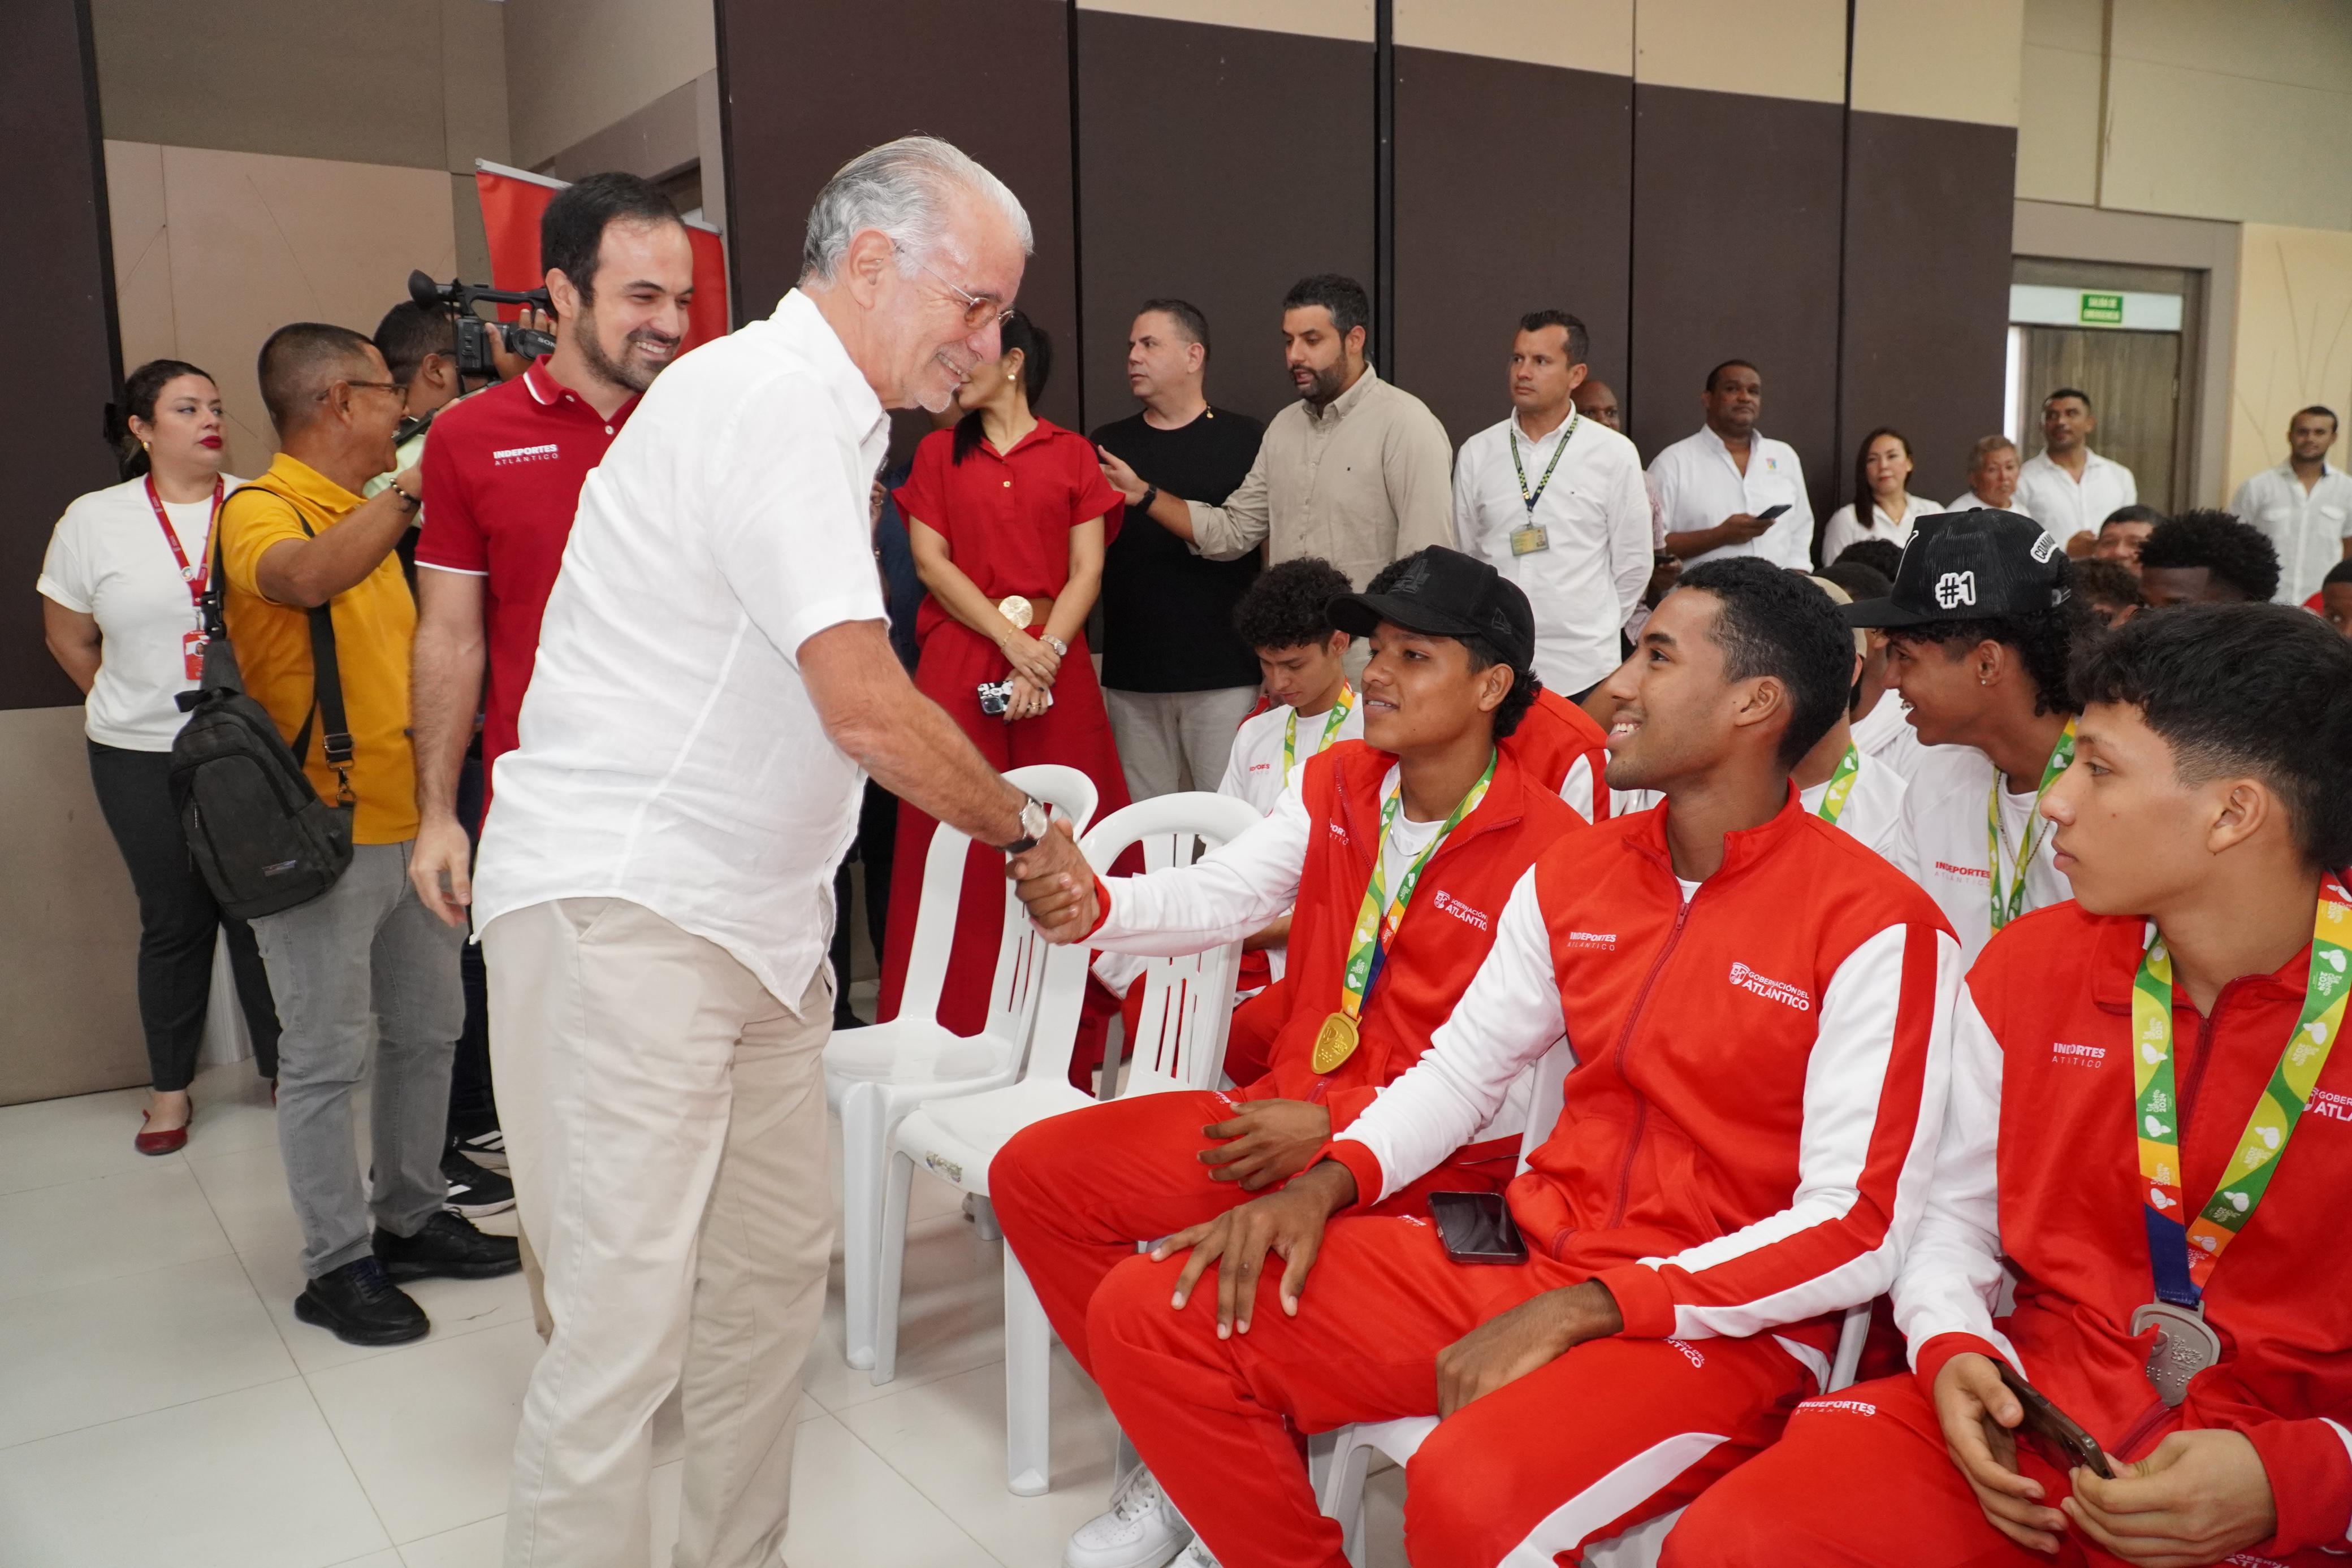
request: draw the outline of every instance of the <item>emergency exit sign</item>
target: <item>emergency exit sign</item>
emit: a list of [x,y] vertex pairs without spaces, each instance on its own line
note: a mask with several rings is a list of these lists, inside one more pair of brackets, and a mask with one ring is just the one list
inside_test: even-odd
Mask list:
[[2125,318],[2125,298],[2118,293],[2083,292],[2080,297],[2078,319],[2084,324],[2121,326]]
[[2182,295],[2114,289],[2103,290],[2045,285],[2012,284],[2010,292],[2010,322],[2019,325],[2175,332],[2182,330],[2185,301]]

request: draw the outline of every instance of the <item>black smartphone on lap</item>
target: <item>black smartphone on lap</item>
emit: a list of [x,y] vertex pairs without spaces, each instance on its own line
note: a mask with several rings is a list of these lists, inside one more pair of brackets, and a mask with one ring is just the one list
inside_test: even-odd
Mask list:
[[1429,1196],[1430,1210],[1449,1260],[1461,1265],[1524,1264],[1529,1256],[1526,1241],[1510,1215],[1502,1194],[1492,1192],[1434,1192]]

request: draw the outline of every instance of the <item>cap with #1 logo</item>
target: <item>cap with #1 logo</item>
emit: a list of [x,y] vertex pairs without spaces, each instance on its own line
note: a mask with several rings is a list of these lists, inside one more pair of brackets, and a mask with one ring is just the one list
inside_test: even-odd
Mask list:
[[1848,624],[1860,628],[1895,628],[1943,622],[2034,614],[2065,601],[2071,595],[2071,570],[2060,543],[2035,521],[2011,511],[1980,508],[1922,518],[1906,543],[1890,595],[1845,606]]

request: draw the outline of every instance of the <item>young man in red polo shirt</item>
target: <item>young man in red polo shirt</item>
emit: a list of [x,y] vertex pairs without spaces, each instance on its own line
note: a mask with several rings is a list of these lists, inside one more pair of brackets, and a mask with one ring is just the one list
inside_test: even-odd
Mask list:
[[[534,663],[542,612],[561,565],[583,482],[602,459],[649,382],[674,357],[686,331],[694,280],[691,245],[671,203],[655,187],[631,174],[593,174],[556,194],[541,216],[541,256],[556,311],[556,350],[513,379],[443,410],[425,447],[411,705],[420,824],[409,875],[425,906],[452,926],[467,925],[472,854],[497,758],[516,745],[518,715]],[[467,945],[468,1030],[459,1043],[451,1106],[451,1156],[505,1163],[491,1087],[478,947]]]
[[[1533,614],[1522,591],[1486,562],[1433,546],[1381,576],[1386,589],[1332,601],[1331,624],[1373,646],[1359,691],[1365,735],[1304,758],[1267,821],[1192,866],[1109,881],[1087,942],[1118,952],[1181,955],[1250,934],[1295,904],[1282,995],[1289,999],[1262,1077],[1229,1093],[1167,1093],[1116,1101],[1038,1124],[1013,1139],[992,1164],[989,1183],[998,1218],[1062,1339],[1083,1365],[1091,1365],[1087,1312],[1097,1285],[1142,1240],[1193,1225],[1297,1173],[1407,1069],[1455,1004],[1486,949],[1507,891],[1545,847],[1584,829],[1572,811],[1497,747],[1525,711],[1534,646]],[[1187,1532],[1142,1471],[1123,1479],[1111,1511],[1075,1535],[1065,1556],[1071,1568],[1156,1568],[1183,1545]],[[1497,1189],[1509,1176],[1526,1101],[1485,1129],[1467,1126],[1428,1180],[1390,1195],[1383,1212],[1419,1213],[1430,1186]],[[1096,897],[1096,888],[1024,885],[1034,911]]]
[[[1646,623],[1638,654],[1615,674],[1611,784],[1664,790],[1664,808],[1600,824],[1550,849],[1512,892],[1484,966],[1427,1051],[1286,1186],[1121,1262],[1095,1292],[1086,1327],[1096,1375],[1123,1428],[1200,1535],[1193,1560],[1238,1568],[1339,1568],[1341,1526],[1319,1514],[1290,1435],[1356,1421],[1444,1416],[1408,1466],[1405,1545],[1417,1568],[1548,1562],[1674,1508],[1774,1438],[1789,1410],[1826,1379],[1842,1312],[1885,1288],[1919,1213],[1942,1107],[1946,1024],[1958,977],[1958,946],[1930,900],[1890,865],[1799,804],[1789,771],[1844,710],[1853,646],[1835,606],[1805,581],[1758,559],[1694,566]],[[1433,1225],[1373,1207],[1423,1179],[1472,1129],[1493,1126],[1520,1077],[1563,1033],[1578,1056],[1558,1124],[1507,1197],[1530,1260],[1516,1268],[1453,1262]]]
[[[2009,925],[1971,968],[1955,1023],[1952,1101],[1926,1213],[1892,1295],[1916,1375],[1860,1385],[1801,1410],[1780,1446],[1696,1504],[1668,1542],[1667,1561],[1700,1568],[1782,1564],[2341,1563],[2352,1538],[2352,1308],[2341,1264],[2344,1195],[2352,1189],[2352,1052],[2336,1051],[2352,965],[2352,913],[2342,875],[2352,856],[2352,646],[2302,611],[2265,603],[2138,615],[2077,664],[2078,747],[2041,804],[2074,898]],[[2002,1370],[2018,1372],[2105,1451],[2105,1478],[2028,1427]],[[2014,1311],[1994,1317],[2005,1270],[2016,1278]]]

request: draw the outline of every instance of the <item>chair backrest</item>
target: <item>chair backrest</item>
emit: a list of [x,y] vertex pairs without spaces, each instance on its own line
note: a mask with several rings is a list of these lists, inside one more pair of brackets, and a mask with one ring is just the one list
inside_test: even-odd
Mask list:
[[[936,827],[925,856],[921,891],[898,1018],[935,1021],[962,895],[971,838],[943,823]],[[982,1032],[1016,1051],[1028,1035],[1043,989],[1045,944],[1031,926],[1008,882],[1004,884],[1003,930]],[[1078,769],[1055,765],[1038,765],[1013,770],[1005,776],[1011,782],[1068,818],[1082,835],[1088,827],[1098,801],[1094,783]]]
[[[1222,1065],[1228,1033],[1241,945],[1237,940],[1201,953],[1149,961],[1136,1040],[1129,1042],[1129,1093],[1213,1086]],[[1085,835],[1081,846],[1099,875],[1133,848],[1141,847],[1148,872],[1191,863],[1202,853],[1227,843],[1263,820],[1256,810],[1235,798],[1202,791],[1155,797],[1116,811]],[[1024,1077],[1066,1078],[1080,1018],[1091,952],[1076,946],[1053,949],[1046,959],[1045,986]]]
[[1564,1080],[1576,1063],[1568,1040],[1563,1037],[1550,1047],[1534,1066],[1529,1115],[1522,1141],[1517,1169],[1521,1172],[1528,1170],[1531,1155],[1549,1136],[1564,1107]]

